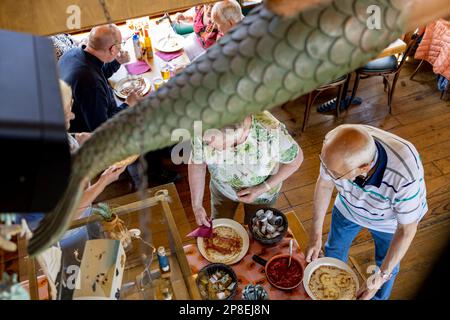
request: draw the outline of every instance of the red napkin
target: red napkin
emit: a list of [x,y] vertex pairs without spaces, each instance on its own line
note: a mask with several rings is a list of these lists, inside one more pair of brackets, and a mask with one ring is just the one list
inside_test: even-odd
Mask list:
[[155,50],[155,54],[163,60],[166,61],[170,61],[182,55],[183,54],[183,50],[181,50],[174,52],[163,52]]
[[151,70],[151,67],[144,61],[138,61],[136,62],[127,64],[125,66],[130,74],[135,75],[137,75],[145,73]]
[[212,220],[208,220],[210,223],[210,227],[207,227],[203,225],[194,230],[186,236],[197,238],[195,237],[211,238],[213,234]]

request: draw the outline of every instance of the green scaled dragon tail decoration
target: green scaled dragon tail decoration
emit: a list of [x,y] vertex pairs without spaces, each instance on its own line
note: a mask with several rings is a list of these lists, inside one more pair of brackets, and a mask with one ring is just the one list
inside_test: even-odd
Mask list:
[[[168,146],[174,143],[171,139],[172,129],[183,128],[193,131],[193,121],[202,120],[204,129],[217,128],[243,120],[245,116],[278,106],[356,69],[372,59],[390,43],[402,34],[405,14],[392,0],[336,0],[326,5],[307,9],[292,17],[279,17],[262,5],[257,7],[237,26],[184,70],[138,105],[122,112],[102,125],[74,156],[69,186],[54,211],[46,215],[29,243],[29,252],[34,255],[56,242],[62,235],[69,225],[82,193],[83,181],[94,176],[112,164],[134,154],[140,154]],[[381,29],[370,29],[367,24],[370,14],[368,7],[373,5],[380,7],[382,22]]]

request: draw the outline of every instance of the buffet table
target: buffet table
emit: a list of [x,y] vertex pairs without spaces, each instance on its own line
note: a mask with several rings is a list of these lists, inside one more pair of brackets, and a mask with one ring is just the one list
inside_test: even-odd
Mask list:
[[[257,255],[267,260],[276,255],[289,253],[289,240],[294,238],[294,252],[293,256],[299,259],[303,267],[307,267],[304,253],[308,240],[306,232],[297,217],[294,211],[285,213],[289,223],[289,229],[287,234],[283,240],[277,244],[269,246],[263,245],[256,241],[250,236],[250,244],[249,249],[245,257],[239,262],[231,266],[238,278],[238,285],[237,292],[234,299],[239,301],[242,297],[242,291],[245,286],[249,284],[259,284],[267,291],[271,300],[305,300],[310,299],[306,293],[302,284],[292,290],[283,291],[274,287],[268,282],[264,272],[264,267],[256,263],[252,259],[252,255]],[[201,255],[196,245],[190,244],[183,247],[193,275],[197,274],[202,268],[210,263]],[[243,220],[238,211],[238,213],[235,219],[241,222]]]

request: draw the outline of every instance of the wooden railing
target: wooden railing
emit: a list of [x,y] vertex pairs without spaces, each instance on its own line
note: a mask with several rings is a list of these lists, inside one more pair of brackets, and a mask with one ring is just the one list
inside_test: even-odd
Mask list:
[[[108,22],[99,0],[1,0],[0,11],[0,29],[29,33],[37,35],[49,35],[61,33],[74,33],[78,31],[88,30],[94,26],[104,24]],[[124,22],[125,20],[139,17],[148,16],[154,17],[169,12],[180,11],[201,4],[213,2],[209,0],[105,0],[111,18],[114,23]],[[71,28],[75,23],[78,18],[79,26],[75,28]]]

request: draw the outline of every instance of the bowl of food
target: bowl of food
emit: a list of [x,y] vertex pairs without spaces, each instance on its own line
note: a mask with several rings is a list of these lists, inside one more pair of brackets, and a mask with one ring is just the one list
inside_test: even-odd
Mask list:
[[232,268],[224,264],[218,263],[214,263],[206,266],[199,271],[196,282],[203,300],[232,300],[236,294],[238,282],[236,275]]
[[324,257],[311,262],[305,269],[303,281],[306,293],[314,300],[355,300],[357,291],[359,290],[359,284],[357,276],[351,268],[344,262],[336,258]]
[[122,99],[126,99],[131,92],[135,91],[141,96],[143,96],[149,92],[151,88],[151,83],[148,79],[141,76],[127,76],[116,83],[114,87],[114,92],[118,97]]
[[248,227],[253,238],[259,242],[263,244],[269,245],[277,243],[283,239],[287,232],[288,228],[288,221],[286,217],[280,210],[273,208],[266,209],[261,209],[255,212],[251,217],[249,222]]
[[281,290],[290,290],[294,289],[300,285],[303,280],[304,271],[302,265],[298,259],[294,256],[292,256],[290,265],[289,262],[289,254],[274,255],[270,260],[266,261],[266,260],[258,256],[254,255],[253,258],[254,261],[264,266],[265,270],[266,277],[270,284],[277,288]]

